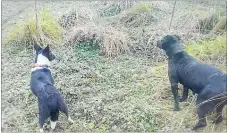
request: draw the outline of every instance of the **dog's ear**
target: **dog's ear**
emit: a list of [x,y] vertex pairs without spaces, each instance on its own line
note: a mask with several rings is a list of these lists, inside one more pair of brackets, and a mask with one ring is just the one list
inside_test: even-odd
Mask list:
[[36,52],[40,51],[42,49],[39,45],[35,43],[34,46],[34,50],[35,48]]
[[49,43],[44,50],[45,51],[49,51]]
[[178,41],[180,41],[180,37],[178,35],[174,35],[174,37],[176,37]]

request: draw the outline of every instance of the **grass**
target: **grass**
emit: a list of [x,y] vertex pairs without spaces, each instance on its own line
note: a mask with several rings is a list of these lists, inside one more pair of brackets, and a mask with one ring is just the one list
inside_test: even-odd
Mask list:
[[[36,30],[36,24],[35,13],[33,12],[29,13],[25,18],[24,20],[19,22],[15,25],[10,28],[10,33],[6,40],[4,40],[5,45],[11,41],[12,41],[20,43],[20,45],[24,45],[26,47],[38,41],[38,42],[49,43],[59,44],[62,43],[62,39],[61,38],[63,31],[62,27],[59,25],[57,21],[54,17],[50,10],[44,9],[43,9],[38,12],[38,30]],[[37,37],[38,35],[38,39]]]
[[[111,59],[99,55],[99,50],[90,50],[90,48],[76,46],[70,47],[61,46],[52,51],[58,55],[58,60],[53,61],[52,72],[55,80],[56,86],[60,91],[69,107],[71,117],[76,121],[73,125],[69,125],[64,115],[60,114],[60,123],[56,130],[61,132],[78,131],[148,131],[189,131],[189,128],[198,120],[195,112],[195,107],[191,93],[188,101],[180,104],[181,112],[173,112],[173,105],[172,96],[167,74],[167,66],[159,64],[155,67],[154,62],[147,58],[134,56],[125,54]],[[27,71],[31,65],[27,65],[23,70],[14,69],[19,67],[20,63],[15,62],[10,56],[4,56],[10,53],[11,49],[4,49],[3,54],[4,58],[3,61],[8,63],[3,65],[3,73],[2,77],[4,82],[2,94],[4,96],[10,94],[10,97],[17,94],[17,98],[11,98],[3,97],[2,101],[4,106],[9,100],[13,100],[12,104],[16,101],[20,103],[14,105],[18,113],[14,113],[14,117],[8,116],[12,113],[6,113],[7,108],[3,109],[4,114],[8,114],[3,117],[4,130],[15,131],[33,131],[38,129],[37,125],[38,119],[36,115],[37,109],[36,98],[28,92],[29,86],[21,87],[29,83],[29,72]],[[24,51],[17,54],[17,59],[25,64],[30,64],[32,59],[29,52]],[[201,131],[223,131],[224,123],[218,126],[214,130],[209,118],[208,126]],[[13,78],[16,80],[8,80],[15,76],[15,72],[23,79],[22,83],[18,78]],[[13,91],[16,86],[23,89]],[[48,124],[45,128],[47,130],[50,128]],[[23,123],[19,121],[26,118]],[[9,87],[11,84],[15,87]]]
[[217,54],[226,54],[226,37],[224,36],[219,36],[211,40],[206,39],[208,40],[195,41],[191,41],[186,44],[186,48],[185,48],[187,52],[193,56],[195,56],[199,58],[202,58],[210,56]]
[[[168,77],[167,62],[166,58],[154,44],[159,37],[168,33],[166,29],[169,25],[168,19],[172,10],[173,2],[162,2],[159,1],[150,3],[138,3],[130,9],[121,13],[108,20],[112,22],[116,19],[117,23],[124,13],[134,12],[132,16],[126,16],[125,20],[131,20],[121,22],[128,22],[116,26],[111,23],[102,22],[99,28],[90,28],[90,23],[98,25],[97,19],[101,22],[103,18],[99,16],[96,18],[96,9],[91,9],[88,3],[80,5],[76,9],[79,16],[79,21],[72,25],[79,26],[78,31],[82,31],[86,34],[77,34],[82,41],[74,42],[70,45],[51,46],[51,50],[56,54],[57,58],[52,63],[52,74],[55,81],[55,85],[62,94],[69,108],[69,112],[75,123],[70,125],[63,114],[60,115],[59,122],[55,131],[60,132],[82,132],[87,131],[96,132],[125,132],[129,131],[138,132],[169,131],[179,131],[188,132],[197,121],[194,99],[190,91],[188,102],[180,103],[181,112],[173,112],[173,98],[171,91]],[[31,50],[24,49],[20,49],[13,45],[5,45],[2,50],[2,131],[15,132],[38,131],[38,115],[37,99],[31,92],[29,88],[30,76],[30,70],[33,65],[33,56]],[[225,38],[221,36],[209,40],[189,41],[186,46],[186,50],[192,55],[200,59],[207,63],[226,71],[226,64]],[[178,1],[176,7],[176,11],[173,20],[172,30],[188,40],[195,40],[194,38],[201,35],[198,31],[190,31],[196,24],[199,17],[194,14],[194,9],[199,9],[200,4],[195,4],[187,7],[184,2]],[[118,55],[114,58],[100,55],[102,45],[94,43],[92,39],[94,32],[96,37],[100,35],[107,38],[105,44],[105,49]],[[226,131],[226,121],[225,121],[216,126],[211,123],[212,117],[208,115],[208,126],[200,130],[204,132],[210,131],[217,132],[222,132]],[[124,52],[114,50],[124,49],[129,42],[132,44],[138,44],[137,50],[144,54],[146,49],[150,55],[142,54],[128,54]],[[201,14],[210,12],[211,6],[202,8]],[[45,131],[50,131],[50,124],[45,126]],[[153,18],[155,13],[158,17],[157,23]],[[96,3],[95,8],[103,6],[100,3]],[[44,27],[53,28],[51,24]],[[60,8],[54,4],[53,8]],[[84,35],[89,38],[83,40]],[[69,21],[65,21],[67,26]],[[40,16],[49,16],[44,14]],[[32,28],[34,31],[34,22]],[[180,95],[183,91],[180,89]],[[128,39],[127,34],[130,34]],[[133,19],[126,19],[128,17]],[[226,120],[226,113],[224,116]]]

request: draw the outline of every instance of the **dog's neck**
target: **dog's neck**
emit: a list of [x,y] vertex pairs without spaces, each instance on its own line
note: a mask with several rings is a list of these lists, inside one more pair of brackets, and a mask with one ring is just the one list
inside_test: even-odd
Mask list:
[[33,69],[32,67],[32,72],[39,69],[43,69],[46,68],[50,70],[51,63],[50,63],[49,59],[41,54],[40,53],[37,57],[34,67]]
[[166,52],[166,54],[170,60],[175,54],[185,51],[184,48],[179,44],[181,43],[178,43],[168,49]]

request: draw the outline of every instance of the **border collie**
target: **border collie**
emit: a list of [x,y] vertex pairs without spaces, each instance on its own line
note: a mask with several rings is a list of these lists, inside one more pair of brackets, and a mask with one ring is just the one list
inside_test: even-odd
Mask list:
[[64,112],[70,122],[73,123],[73,121],[70,117],[68,113],[68,109],[61,95],[55,87],[54,85],[54,81],[51,74],[50,68],[51,64],[50,61],[54,60],[55,59],[55,55],[51,52],[48,45],[46,48],[42,49],[39,45],[35,44],[34,47],[36,52],[35,59],[35,67],[32,69],[30,86],[33,93],[38,98],[39,114],[39,122],[40,132],[43,132],[43,126],[45,121],[50,117],[51,121],[51,128],[55,130],[56,123],[58,119],[59,113],[59,111]]

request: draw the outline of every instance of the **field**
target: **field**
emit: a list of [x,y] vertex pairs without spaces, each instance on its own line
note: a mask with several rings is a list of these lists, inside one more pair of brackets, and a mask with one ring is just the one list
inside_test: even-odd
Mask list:
[[[226,72],[226,46],[225,31],[216,33],[215,25],[223,17],[222,12],[225,11],[225,2],[192,2],[177,1],[171,27],[170,24],[174,1],[134,2],[78,2],[69,1],[55,2],[43,2],[41,1],[37,3],[38,10],[45,8],[52,12],[57,20],[66,20],[60,21],[63,28],[63,40],[60,44],[54,43],[50,46],[52,51],[58,57],[52,63],[52,74],[57,88],[62,94],[69,108],[70,114],[75,123],[71,124],[67,121],[66,117],[62,114],[55,130],[61,132],[63,131],[68,132],[90,131],[95,132],[113,131],[117,132],[136,131],[140,132],[144,131],[148,132],[161,131],[179,131],[188,132],[193,125],[197,122],[196,108],[194,102],[196,97],[191,94],[187,102],[180,103],[181,110],[177,112],[173,111],[173,99],[167,73],[167,59],[163,52],[156,47],[155,42],[164,35],[169,34],[176,34],[180,36],[188,52],[203,62],[213,65]],[[14,42],[2,43],[2,83],[1,87],[2,97],[2,132],[19,132],[38,131],[38,112],[37,99],[31,92],[29,84],[30,80],[31,69],[34,65],[33,60],[33,51],[29,44]],[[2,1],[2,42],[6,41],[12,32],[11,28],[23,21],[31,11],[35,9],[35,2],[18,1],[18,2]],[[208,126],[198,131],[226,132],[227,109],[225,108],[224,113],[224,121],[220,124],[215,126],[211,123],[213,118],[211,113],[208,117]],[[72,15],[69,13],[75,11],[76,20],[71,21]],[[50,124],[46,124],[44,131],[50,131]],[[75,35],[79,36],[76,41],[68,35]],[[100,45],[91,46],[95,40]],[[198,28],[199,22],[207,22]],[[70,17],[61,18],[65,13]],[[51,40],[44,37],[45,42]],[[110,49],[114,46],[117,50]],[[42,24],[42,19],[40,19],[40,24]],[[213,13],[216,17],[211,16]],[[16,29],[13,31],[20,31]]]

